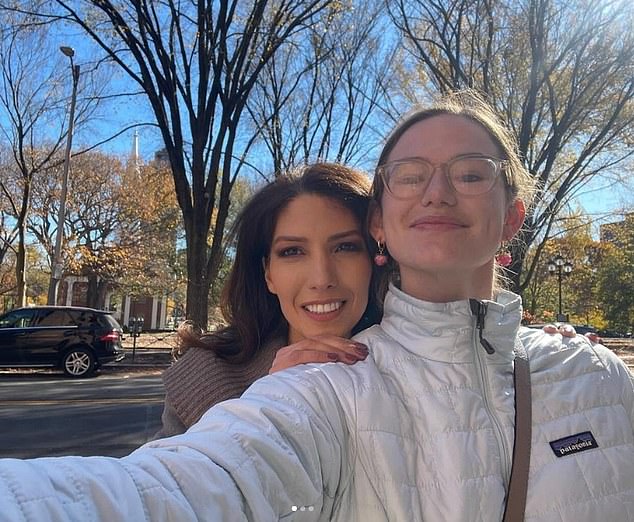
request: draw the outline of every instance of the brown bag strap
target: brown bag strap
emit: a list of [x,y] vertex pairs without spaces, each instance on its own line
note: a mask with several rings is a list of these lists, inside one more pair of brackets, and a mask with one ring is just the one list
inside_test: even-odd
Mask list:
[[532,410],[530,368],[527,353],[522,343],[518,341],[515,348],[514,371],[515,403],[515,429],[513,457],[510,480],[507,496],[503,522],[524,522],[530,463],[532,419]]

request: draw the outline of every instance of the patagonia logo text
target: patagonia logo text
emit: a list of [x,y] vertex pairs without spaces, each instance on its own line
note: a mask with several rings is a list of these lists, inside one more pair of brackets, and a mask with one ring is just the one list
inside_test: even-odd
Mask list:
[[586,431],[573,435],[568,436],[564,438],[549,442],[550,445],[554,453],[557,457],[562,457],[598,447],[598,444],[590,431]]

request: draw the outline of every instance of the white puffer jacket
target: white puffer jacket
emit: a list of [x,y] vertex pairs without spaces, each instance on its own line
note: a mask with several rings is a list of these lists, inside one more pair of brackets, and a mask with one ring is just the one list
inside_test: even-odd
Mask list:
[[184,520],[235,521],[241,520],[432,521],[501,521],[512,455],[514,411],[512,364],[514,342],[523,342],[529,354],[533,389],[533,419],[532,454],[526,521],[634,521],[634,386],[627,368],[610,351],[579,337],[569,340],[518,327],[522,309],[518,296],[503,292],[496,303],[488,302],[482,335],[495,350],[490,354],[483,349],[468,301],[443,304],[423,303],[392,288],[387,297],[383,323],[357,336],[370,347],[371,357],[353,366],[334,364],[298,367],[257,381],[242,398],[215,406],[184,435],[150,443],[124,459],[70,458],[0,462],[0,520],[109,520]]

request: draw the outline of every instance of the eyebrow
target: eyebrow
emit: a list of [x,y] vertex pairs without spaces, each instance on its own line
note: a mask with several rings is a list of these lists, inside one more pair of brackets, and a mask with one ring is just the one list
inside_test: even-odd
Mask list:
[[[355,228],[351,230],[342,232],[334,234],[328,237],[327,241],[330,242],[354,236],[361,238],[363,237],[361,232]],[[273,245],[282,242],[296,242],[303,243],[308,241],[307,238],[300,236],[292,236],[286,235],[274,238]]]

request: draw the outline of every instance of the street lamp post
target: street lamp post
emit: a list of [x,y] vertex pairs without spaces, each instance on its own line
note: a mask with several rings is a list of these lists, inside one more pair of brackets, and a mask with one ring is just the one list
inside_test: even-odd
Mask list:
[[568,315],[562,313],[562,280],[563,276],[569,276],[573,269],[572,263],[559,254],[554,258],[548,261],[548,270],[551,275],[557,275],[558,281],[558,309],[557,322],[568,322]]
[[74,54],[74,49],[70,47],[61,46],[60,51],[70,59],[70,63],[72,74],[72,91],[66,147],[64,162],[62,183],[59,207],[55,246],[53,255],[51,275],[48,292],[48,304],[53,305],[57,304],[57,296],[59,283],[62,277],[63,265],[61,254],[61,250],[63,238],[63,232],[66,209],[66,202],[70,164],[70,159],[74,126],[74,118],[77,90],[80,72],[80,66],[74,64],[73,60]]

